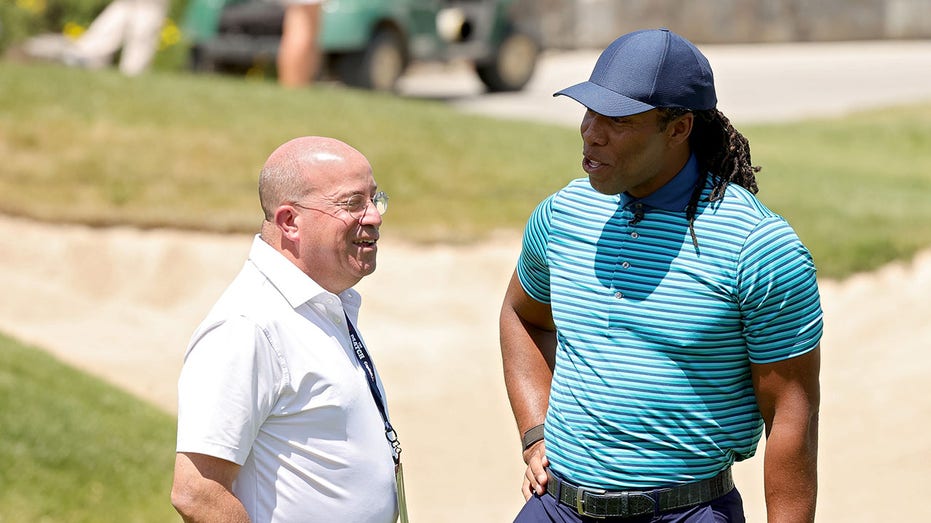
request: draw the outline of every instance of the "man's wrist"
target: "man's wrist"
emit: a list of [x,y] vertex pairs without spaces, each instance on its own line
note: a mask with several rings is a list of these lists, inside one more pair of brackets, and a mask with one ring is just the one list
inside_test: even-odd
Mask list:
[[544,424],[539,424],[527,430],[522,437],[522,449],[525,451],[536,443],[544,439]]

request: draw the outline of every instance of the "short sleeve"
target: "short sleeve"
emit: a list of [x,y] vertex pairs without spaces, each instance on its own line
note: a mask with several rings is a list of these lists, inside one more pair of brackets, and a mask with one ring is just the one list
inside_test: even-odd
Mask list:
[[811,256],[794,231],[781,217],[775,216],[762,220],[750,235],[741,253],[738,270],[738,296],[750,361],[757,363],[768,363],[795,357],[814,349],[820,341],[823,330],[823,318],[814,264]]
[[529,296],[538,301],[544,303],[550,303],[550,276],[547,258],[547,246],[550,229],[552,212],[552,203],[555,196],[550,196],[539,204],[529,218],[523,235],[522,250],[518,260],[517,273],[522,286]]
[[200,453],[224,459],[242,465],[248,456],[259,429],[274,407],[281,390],[284,373],[280,358],[263,330],[250,319],[234,316],[207,329],[194,341],[185,358],[178,385],[179,406],[177,451]]

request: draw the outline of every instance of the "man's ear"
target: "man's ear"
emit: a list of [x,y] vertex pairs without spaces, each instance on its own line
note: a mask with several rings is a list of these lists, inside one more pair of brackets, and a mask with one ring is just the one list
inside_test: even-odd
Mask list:
[[680,145],[687,142],[693,128],[694,120],[694,114],[690,112],[677,118],[667,126],[667,133],[670,139],[672,145]]
[[276,209],[273,217],[275,226],[281,231],[282,237],[293,242],[298,240],[298,224],[296,223],[299,215],[296,209],[291,205],[281,205]]

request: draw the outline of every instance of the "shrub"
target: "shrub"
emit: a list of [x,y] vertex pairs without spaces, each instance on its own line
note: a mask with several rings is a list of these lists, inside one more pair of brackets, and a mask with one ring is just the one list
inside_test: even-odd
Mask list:
[[[112,0],[3,0],[0,4],[0,53],[4,53],[12,47],[32,36],[45,33],[58,33],[77,38]],[[162,42],[154,62],[154,67],[167,68],[177,68],[183,64],[187,52],[176,21],[183,15],[187,0],[170,0],[168,18],[162,33]]]

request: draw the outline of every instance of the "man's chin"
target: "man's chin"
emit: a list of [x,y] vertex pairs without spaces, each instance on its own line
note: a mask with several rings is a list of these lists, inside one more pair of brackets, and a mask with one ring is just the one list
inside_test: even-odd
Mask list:
[[357,271],[360,278],[367,276],[375,272],[376,268],[376,263],[374,259],[370,260],[362,261],[357,261]]
[[623,192],[623,190],[609,185],[594,178],[590,175],[588,178],[590,184],[593,189],[598,192],[605,195],[615,195],[619,194]]

